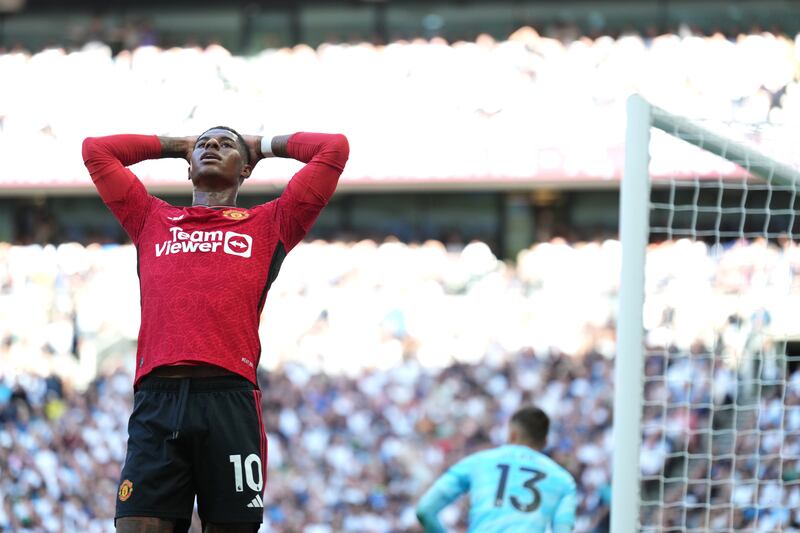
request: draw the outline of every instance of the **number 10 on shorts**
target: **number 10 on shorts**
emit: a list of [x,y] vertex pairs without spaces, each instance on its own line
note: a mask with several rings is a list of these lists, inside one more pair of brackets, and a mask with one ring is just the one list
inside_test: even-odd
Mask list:
[[[230,455],[229,460],[233,465],[234,471],[235,487],[237,492],[243,492],[243,480],[246,481],[248,487],[253,491],[260,492],[263,486],[263,478],[261,461],[258,455],[253,453],[246,457],[243,464],[240,454]],[[257,474],[257,480],[253,477]]]

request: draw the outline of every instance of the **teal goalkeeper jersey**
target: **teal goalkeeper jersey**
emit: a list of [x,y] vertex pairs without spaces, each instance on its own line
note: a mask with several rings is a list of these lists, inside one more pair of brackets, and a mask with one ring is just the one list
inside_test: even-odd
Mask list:
[[491,533],[495,532],[512,533],[546,533],[550,525],[555,532],[571,531],[575,521],[577,500],[575,482],[571,474],[547,456],[526,446],[514,445],[506,445],[479,452],[467,457],[454,465],[438,478],[422,498],[417,508],[417,514],[427,533],[445,532],[436,516],[440,510],[468,491],[470,500],[469,523],[469,532]]

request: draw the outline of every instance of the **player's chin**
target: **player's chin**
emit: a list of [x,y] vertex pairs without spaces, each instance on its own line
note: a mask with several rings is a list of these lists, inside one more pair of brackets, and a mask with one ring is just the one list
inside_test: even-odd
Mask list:
[[239,184],[238,174],[221,171],[221,169],[202,167],[193,173],[192,177],[192,181],[195,186],[202,186],[210,190],[222,190]]

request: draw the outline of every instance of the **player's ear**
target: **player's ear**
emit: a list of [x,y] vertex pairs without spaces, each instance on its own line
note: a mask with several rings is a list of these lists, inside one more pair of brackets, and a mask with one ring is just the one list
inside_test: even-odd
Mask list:
[[252,172],[253,166],[248,164],[245,164],[242,169],[240,173],[240,179],[243,180],[249,178]]
[[518,433],[514,425],[515,424],[509,424],[508,429],[508,441],[513,443],[518,441]]

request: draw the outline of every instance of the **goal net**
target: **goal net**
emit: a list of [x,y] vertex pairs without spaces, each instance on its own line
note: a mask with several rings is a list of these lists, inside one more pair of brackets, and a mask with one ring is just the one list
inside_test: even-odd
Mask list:
[[723,130],[672,115],[633,95],[629,101],[625,172],[622,184],[620,226],[623,254],[615,377],[611,533],[654,532],[800,531],[800,245],[800,202],[797,169],[765,155],[768,146],[739,139],[734,125]]

